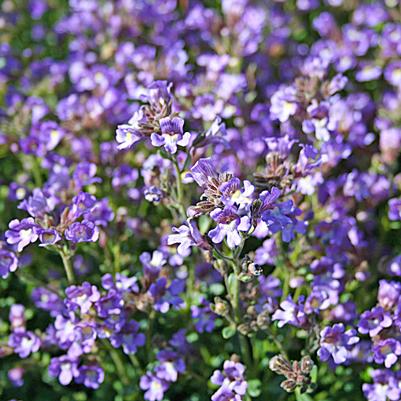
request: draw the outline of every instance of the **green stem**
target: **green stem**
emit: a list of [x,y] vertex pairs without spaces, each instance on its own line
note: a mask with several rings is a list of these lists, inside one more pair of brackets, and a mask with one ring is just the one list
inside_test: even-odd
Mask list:
[[126,369],[125,368],[124,363],[118,351],[109,344],[107,340],[102,340],[102,343],[105,347],[110,355],[111,359],[112,359],[116,369],[117,373],[117,375],[121,378],[123,383],[125,384],[129,384],[129,379],[126,373]]
[[177,202],[178,204],[176,206],[179,211],[180,211],[181,215],[182,218],[186,219],[186,213],[185,208],[183,204],[184,195],[183,191],[183,187],[181,177],[181,171],[179,167],[178,163],[176,159],[173,159],[173,163],[175,168],[176,176],[176,182],[177,198]]
[[[241,323],[240,297],[240,282],[238,278],[240,271],[240,264],[237,258],[236,262],[235,260],[232,264],[234,275],[234,283],[232,287],[232,294],[230,294],[230,300],[234,315],[235,322],[237,326]],[[252,368],[252,353],[248,342],[245,336],[238,332],[239,343],[241,349],[241,353],[248,368]]]
[[69,285],[74,284],[75,282],[75,277],[69,254],[67,254],[64,250],[60,250],[59,253],[62,259],[65,271]]
[[32,158],[32,171],[35,184],[36,187],[41,188],[43,183],[40,171],[40,165],[38,162],[37,158],[34,156]]

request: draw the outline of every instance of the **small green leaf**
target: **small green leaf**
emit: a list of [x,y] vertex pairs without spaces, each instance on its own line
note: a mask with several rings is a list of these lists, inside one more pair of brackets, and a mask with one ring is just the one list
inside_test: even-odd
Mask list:
[[233,326],[229,326],[222,329],[222,335],[224,339],[228,339],[235,335],[236,331],[235,327]]
[[253,397],[258,397],[261,393],[261,381],[257,379],[253,379],[248,381],[248,387],[247,391],[250,396]]

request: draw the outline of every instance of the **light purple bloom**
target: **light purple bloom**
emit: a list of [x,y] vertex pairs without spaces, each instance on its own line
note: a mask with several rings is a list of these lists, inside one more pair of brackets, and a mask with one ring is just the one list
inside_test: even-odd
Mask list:
[[358,329],[361,334],[368,334],[372,337],[377,335],[384,329],[388,328],[392,325],[393,321],[390,314],[383,309],[382,307],[378,306],[369,311],[366,311],[361,314],[360,320],[358,325]]
[[93,222],[85,220],[81,222],[76,222],[71,225],[65,232],[66,239],[70,241],[75,243],[84,242],[96,242],[99,237],[99,231]]
[[18,260],[15,254],[12,252],[5,249],[0,249],[0,277],[5,278],[7,278],[10,272],[14,272],[17,270],[18,266]]
[[373,348],[374,356],[374,361],[381,364],[384,363],[385,367],[389,368],[397,362],[398,358],[401,354],[401,343],[393,338],[382,340],[374,344]]
[[164,146],[165,150],[171,154],[175,154],[177,150],[177,145],[184,147],[188,145],[190,138],[190,133],[186,132],[185,134],[183,131],[184,120],[178,117],[165,117],[159,121],[160,124],[161,134],[154,132],[151,136],[152,145],[156,147]]
[[226,237],[227,241],[227,245],[232,249],[240,245],[242,240],[241,237],[240,232],[247,232],[250,227],[250,220],[248,216],[241,217],[236,213],[234,209],[230,207],[226,207],[225,209],[218,208],[211,212],[211,217],[218,223],[216,228],[209,231],[208,235],[215,244],[221,243]]
[[359,342],[359,338],[356,335],[356,331],[352,329],[347,331],[346,332],[343,323],[339,323],[332,326],[326,327],[320,332],[320,347],[318,351],[319,358],[324,361],[328,361],[332,357],[335,364],[341,364],[347,361],[350,353],[351,346]]
[[9,224],[9,230],[6,231],[5,235],[8,243],[12,245],[17,245],[17,251],[20,252],[28,245],[38,239],[38,232],[39,226],[35,223],[33,218],[29,217],[24,219],[20,221],[17,219],[12,220]]

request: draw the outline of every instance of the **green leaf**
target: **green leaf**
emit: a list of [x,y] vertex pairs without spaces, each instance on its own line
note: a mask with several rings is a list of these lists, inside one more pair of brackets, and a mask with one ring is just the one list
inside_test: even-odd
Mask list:
[[261,393],[261,381],[257,379],[253,379],[248,381],[248,387],[247,391],[250,396],[253,397],[258,397]]
[[236,331],[235,327],[233,326],[229,326],[222,329],[222,335],[224,339],[228,339],[235,335]]

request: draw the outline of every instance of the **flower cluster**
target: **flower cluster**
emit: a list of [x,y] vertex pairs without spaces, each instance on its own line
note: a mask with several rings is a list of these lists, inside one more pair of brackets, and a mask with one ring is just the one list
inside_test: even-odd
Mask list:
[[394,401],[401,399],[401,247],[398,239],[401,233],[401,17],[399,0],[354,1],[336,0],[223,0],[219,1],[181,0],[4,0],[0,5],[0,212],[0,388],[1,400],[161,400],[222,401],[279,400]]

